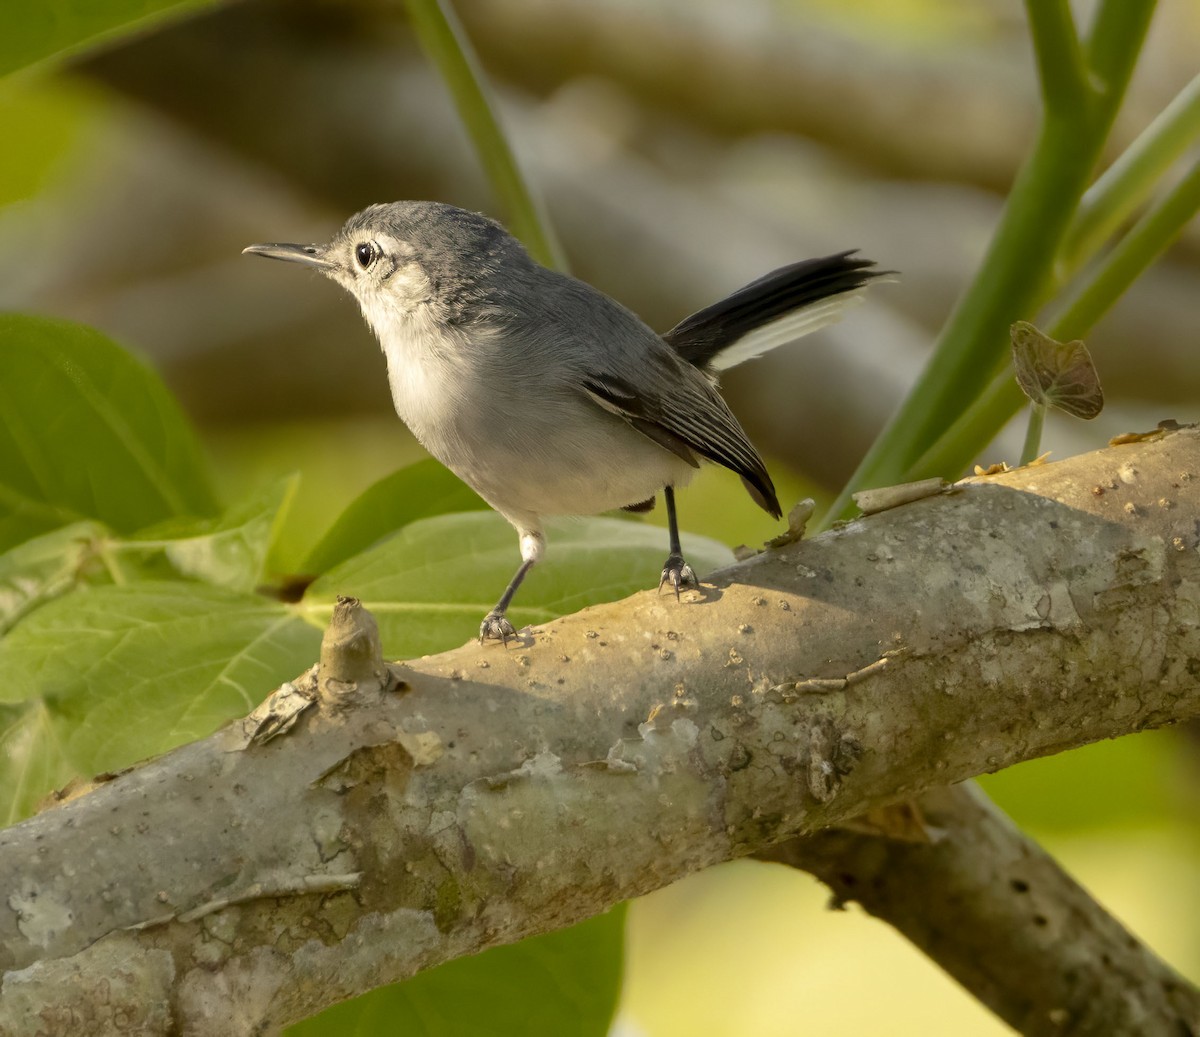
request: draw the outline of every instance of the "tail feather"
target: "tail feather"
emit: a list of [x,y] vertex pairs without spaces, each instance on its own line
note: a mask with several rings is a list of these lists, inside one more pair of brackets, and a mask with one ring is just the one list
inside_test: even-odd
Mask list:
[[723,370],[796,339],[838,319],[846,306],[857,300],[870,280],[888,272],[874,270],[874,261],[854,257],[854,250],[799,262],[774,271],[754,281],[725,298],[687,317],[662,336],[682,358],[701,369]]

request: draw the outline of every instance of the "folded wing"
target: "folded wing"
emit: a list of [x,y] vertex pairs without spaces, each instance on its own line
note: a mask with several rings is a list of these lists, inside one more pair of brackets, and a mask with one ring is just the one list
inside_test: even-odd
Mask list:
[[584,378],[582,388],[596,404],[626,420],[631,426],[694,466],[698,465],[697,454],[738,473],[754,501],[778,519],[782,511],[764,463],[712,383],[701,373],[665,352],[652,358],[644,370],[650,374],[635,385],[615,372],[591,371]]

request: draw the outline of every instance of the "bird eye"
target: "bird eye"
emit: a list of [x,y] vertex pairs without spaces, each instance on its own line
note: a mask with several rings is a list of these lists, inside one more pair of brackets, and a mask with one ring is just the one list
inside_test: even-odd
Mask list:
[[355,256],[359,264],[363,269],[367,269],[375,259],[378,253],[378,247],[373,243],[364,242],[357,245],[355,249]]

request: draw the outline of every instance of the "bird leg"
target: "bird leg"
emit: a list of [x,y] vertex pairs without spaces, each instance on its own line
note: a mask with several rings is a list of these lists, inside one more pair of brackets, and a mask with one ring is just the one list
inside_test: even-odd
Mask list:
[[686,563],[682,555],[677,521],[673,486],[665,486],[663,494],[668,518],[669,536],[669,555],[662,570],[659,586],[659,592],[667,581],[672,585],[678,601],[681,588],[687,585],[698,586],[698,580],[691,566]]
[[510,621],[505,616],[506,611],[527,573],[540,558],[544,548],[544,537],[540,531],[519,530],[522,562],[497,604],[484,618],[480,625],[479,640],[481,644],[488,640],[499,640],[506,645],[509,636],[515,636],[516,632]]

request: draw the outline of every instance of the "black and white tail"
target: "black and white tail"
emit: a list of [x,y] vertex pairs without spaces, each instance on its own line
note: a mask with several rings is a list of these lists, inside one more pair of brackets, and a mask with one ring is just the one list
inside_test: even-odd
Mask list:
[[802,261],[778,269],[754,281],[720,301],[690,315],[662,336],[680,356],[702,370],[718,371],[730,368],[795,340],[839,319],[846,307],[860,300],[869,281],[892,272],[874,270],[874,261],[855,257],[854,250]]

